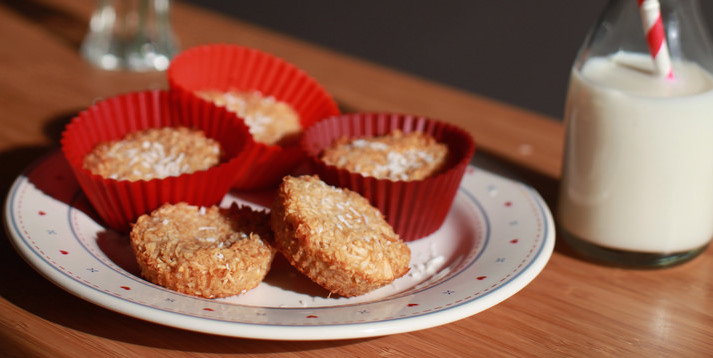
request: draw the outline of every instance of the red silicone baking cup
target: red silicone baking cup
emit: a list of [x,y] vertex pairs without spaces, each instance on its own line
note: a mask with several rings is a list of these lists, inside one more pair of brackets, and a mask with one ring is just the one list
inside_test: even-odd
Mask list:
[[[157,90],[124,94],[99,101],[80,113],[66,126],[61,139],[62,150],[70,165],[83,191],[99,215],[110,228],[125,233],[139,216],[149,212],[165,203],[187,202],[194,205],[208,206],[218,204],[231,187],[233,177],[242,170],[239,156],[252,140],[246,125],[233,114],[224,109],[191,96],[183,98],[180,94]],[[152,128],[171,127],[182,126],[202,130],[206,136],[217,140],[225,153],[220,164],[209,169],[167,178],[135,181],[109,179],[92,173],[82,167],[83,158],[99,143],[123,138],[127,133]]]
[[[302,145],[316,174],[323,180],[329,184],[350,189],[363,195],[384,214],[385,218],[404,241],[412,241],[429,235],[439,229],[448,214],[465,171],[475,151],[475,142],[469,133],[453,125],[426,117],[391,113],[355,113],[331,117],[319,122],[306,130],[302,139]],[[351,138],[385,135],[396,129],[408,133],[416,131],[428,134],[449,147],[449,155],[446,166],[436,175],[423,180],[407,181],[395,181],[364,176],[325,163],[319,158],[324,149],[328,147],[337,139],[344,136]]]
[[[265,95],[273,96],[278,100],[290,104],[299,114],[302,127],[306,128],[320,120],[340,113],[337,104],[326,90],[304,71],[280,58],[259,50],[230,44],[210,44],[192,48],[179,53],[172,61],[167,72],[169,85],[172,91],[179,91],[192,94],[199,90],[213,89],[222,91],[235,90],[247,91],[256,90]],[[252,170],[236,177],[233,187],[237,189],[252,189],[276,186],[282,178],[304,160],[304,154],[298,144],[286,147],[257,143],[245,157],[243,163]]]

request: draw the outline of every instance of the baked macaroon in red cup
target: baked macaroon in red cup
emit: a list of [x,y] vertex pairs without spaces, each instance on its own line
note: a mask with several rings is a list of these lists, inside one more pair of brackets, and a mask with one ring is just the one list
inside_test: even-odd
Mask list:
[[[428,236],[440,228],[450,209],[466,169],[475,151],[475,143],[470,134],[458,127],[435,119],[419,116],[394,113],[351,113],[328,118],[317,123],[306,130],[302,139],[302,146],[315,173],[328,184],[350,189],[363,195],[380,210],[402,240],[411,241]],[[334,158],[335,149],[343,154],[352,150],[354,155],[341,155],[342,158]],[[423,174],[426,166],[428,172]]]
[[[185,202],[194,205],[206,206],[218,204],[232,186],[233,178],[242,170],[239,156],[252,140],[245,124],[225,109],[190,96],[184,98],[168,91],[155,90],[123,94],[98,101],[72,119],[62,133],[61,147],[84,193],[100,217],[108,227],[120,232],[128,232],[132,223],[141,215],[150,212],[165,203]],[[111,168],[116,172],[132,167],[139,178],[97,170],[103,166]],[[190,164],[188,160],[198,161],[199,165]],[[122,149],[121,145],[131,145]]]
[[169,87],[173,91],[191,94],[225,107],[234,112],[246,122],[256,143],[242,155],[243,165],[250,168],[249,172],[236,176],[233,187],[237,189],[257,189],[277,186],[285,175],[302,163],[305,157],[299,145],[299,140],[304,130],[321,119],[340,114],[337,104],[326,90],[304,71],[292,64],[271,54],[256,49],[228,44],[209,44],[188,49],[178,54],[172,61],[167,72]]

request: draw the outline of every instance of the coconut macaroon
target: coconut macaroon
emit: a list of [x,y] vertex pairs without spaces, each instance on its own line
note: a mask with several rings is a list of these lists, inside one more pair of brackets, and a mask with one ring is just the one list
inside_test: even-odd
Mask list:
[[183,293],[208,298],[225,297],[243,293],[257,286],[264,278],[269,270],[276,251],[272,244],[273,237],[269,225],[269,214],[263,211],[255,211],[248,207],[234,204],[227,210],[216,206],[202,207],[180,203],[176,204],[165,204],[151,213],[141,216],[133,226],[130,235],[131,245],[144,278],[158,285]]
[[220,163],[222,152],[220,144],[211,138],[206,137],[201,130],[191,129],[184,127],[166,127],[162,128],[153,128],[129,133],[122,139],[98,144],[94,149],[83,158],[83,167],[93,173],[109,179],[137,181],[142,180],[159,179],[207,169]]
[[261,143],[283,145],[291,144],[302,130],[298,113],[287,103],[279,101],[271,96],[264,96],[260,91],[229,91],[225,92],[213,90],[203,90],[195,92],[199,97],[224,107],[228,110],[234,112],[240,117],[244,119],[254,139]]
[[380,136],[355,138],[341,137],[322,152],[321,159],[326,163],[365,176],[398,181],[420,180],[431,176],[438,172],[445,163],[448,153],[448,148],[445,144],[439,143],[430,135],[419,132],[412,132],[405,134],[399,130],[394,130],[386,135]]
[[288,176],[283,179],[271,210],[271,223],[277,248],[297,269],[318,284],[333,293],[348,297],[360,295],[385,285],[407,273],[409,269],[410,249],[394,232],[392,227],[384,220],[383,215],[358,193],[328,185],[315,176]]

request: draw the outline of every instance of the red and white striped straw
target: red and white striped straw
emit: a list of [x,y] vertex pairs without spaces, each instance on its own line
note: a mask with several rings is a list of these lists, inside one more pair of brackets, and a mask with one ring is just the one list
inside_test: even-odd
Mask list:
[[662,77],[673,79],[674,75],[665,35],[665,31],[661,17],[659,0],[637,0],[639,6],[647,42],[650,53],[654,62],[657,73]]

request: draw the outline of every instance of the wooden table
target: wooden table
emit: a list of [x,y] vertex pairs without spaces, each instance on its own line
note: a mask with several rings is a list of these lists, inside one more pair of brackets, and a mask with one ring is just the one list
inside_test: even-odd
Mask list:
[[[559,242],[547,267],[531,284],[505,302],[478,314],[446,325],[420,331],[368,339],[333,341],[264,341],[215,336],[171,328],[124,316],[81,300],[53,285],[27,265],[6,239],[0,241],[0,356],[51,357],[149,356],[154,357],[222,357],[240,353],[250,356],[290,357],[513,356],[637,356],[704,357],[713,353],[713,247],[692,262],[664,270],[635,270],[609,267],[584,261]],[[455,123],[471,131],[479,145],[475,160],[493,163],[516,172],[543,195],[553,209],[562,149],[563,129],[560,122],[504,104],[416,78],[180,3],[174,3],[174,24],[183,48],[210,42],[236,43],[262,49],[291,61],[319,79],[347,111],[382,110],[423,114]],[[92,2],[76,0],[12,1],[0,3],[0,169],[0,190],[6,194],[12,182],[33,160],[58,147],[58,137],[66,121],[97,98],[148,88],[165,88],[164,73],[105,72],[91,67],[80,58],[77,49],[86,29]]]

